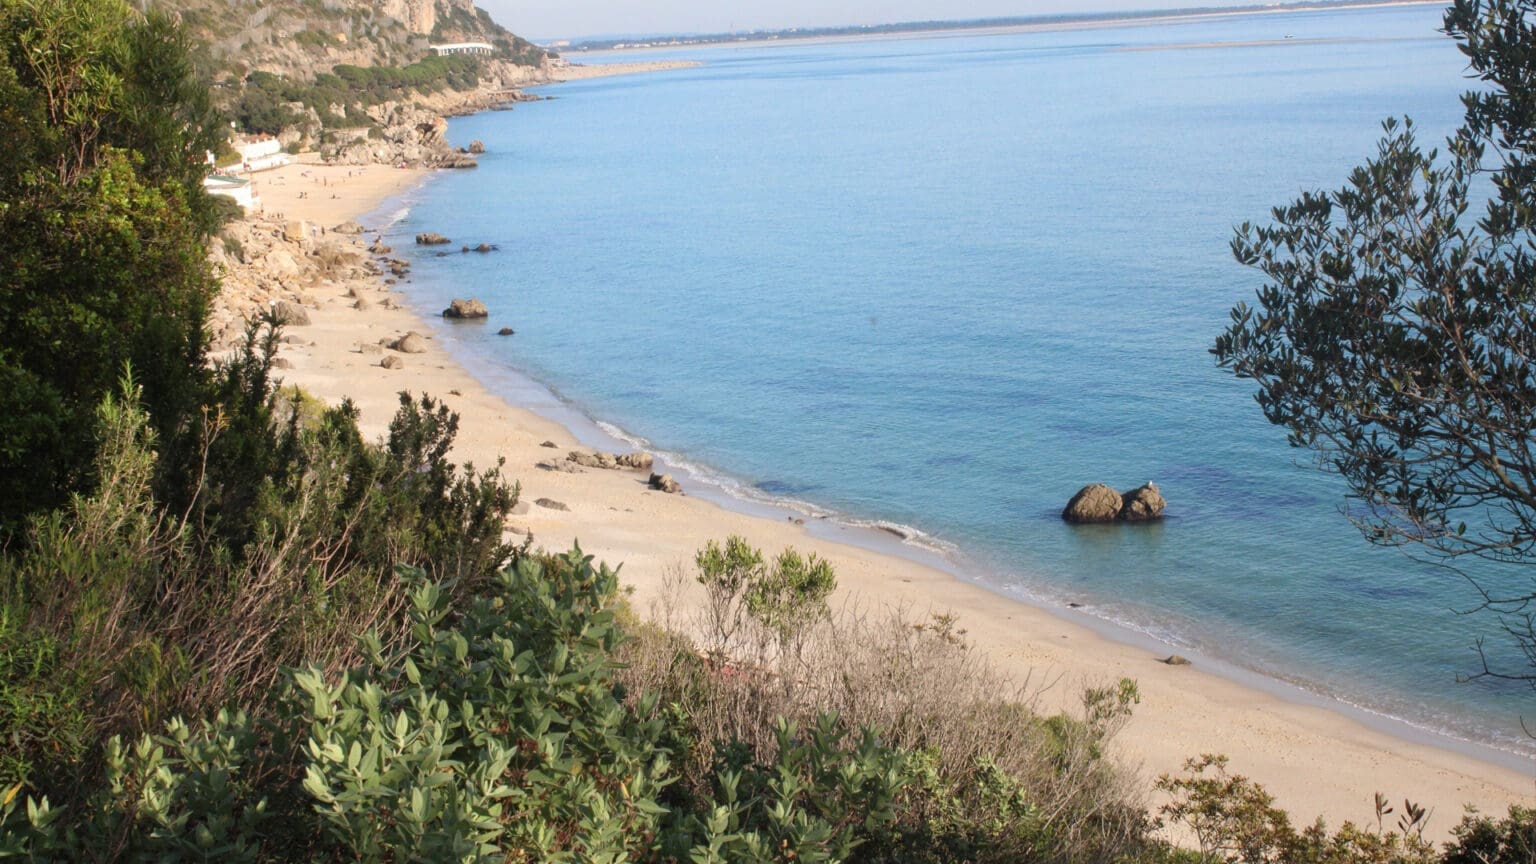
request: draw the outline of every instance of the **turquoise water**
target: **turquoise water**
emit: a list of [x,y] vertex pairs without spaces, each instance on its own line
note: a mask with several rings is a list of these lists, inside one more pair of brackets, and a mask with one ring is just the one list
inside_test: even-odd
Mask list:
[[[1231,229],[1310,188],[1336,185],[1373,150],[1383,117],[1411,114],[1427,140],[1438,141],[1459,122],[1464,64],[1433,6],[1257,16],[1088,30],[723,47],[687,52],[702,68],[560,85],[548,101],[454,121],[450,137],[488,143],[479,171],[442,176],[426,187],[394,234],[437,229],[462,242],[500,244],[498,255],[419,255],[409,301],[432,313],[454,296],[481,296],[493,311],[491,325],[443,328],[455,350],[481,368],[525,374],[587,413],[740,494],[779,499],[840,518],[909,525],[975,579],[1047,603],[1071,602],[1172,645],[1471,741],[1522,749],[1518,717],[1536,707],[1529,687],[1456,680],[1478,667],[1472,639],[1495,628],[1488,617],[1458,615],[1475,597],[1459,578],[1365,543],[1340,514],[1342,484],[1307,468],[1253,404],[1250,386],[1216,370],[1207,350],[1235,302],[1250,298],[1261,281],[1229,256]],[[1164,524],[1139,529],[1066,527],[1056,514],[1076,488],[1095,480],[1125,488],[1155,479],[1171,503]]]

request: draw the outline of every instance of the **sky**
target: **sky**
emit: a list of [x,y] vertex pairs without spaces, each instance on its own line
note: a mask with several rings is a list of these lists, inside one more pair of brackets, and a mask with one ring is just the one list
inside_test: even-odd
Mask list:
[[743,30],[895,23],[907,21],[963,19],[1153,9],[1176,7],[1248,5],[1252,0],[1013,0],[820,0],[756,0],[558,0],[477,0],[476,4],[490,12],[497,22],[523,37],[539,41],[585,37],[650,34],[713,33]]

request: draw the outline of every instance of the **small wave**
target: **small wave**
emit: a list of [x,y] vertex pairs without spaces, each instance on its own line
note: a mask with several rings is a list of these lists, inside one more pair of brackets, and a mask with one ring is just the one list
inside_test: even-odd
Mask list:
[[898,539],[904,544],[947,558],[958,552],[958,546],[933,536],[913,526],[898,522],[855,518],[791,495],[777,494],[741,480],[717,469],[691,460],[676,452],[656,449],[650,441],[603,420],[591,418],[593,423],[610,437],[637,450],[651,452],[654,457],[694,481],[714,488],[733,498],[790,511],[809,519],[823,520],[851,528],[879,531]]

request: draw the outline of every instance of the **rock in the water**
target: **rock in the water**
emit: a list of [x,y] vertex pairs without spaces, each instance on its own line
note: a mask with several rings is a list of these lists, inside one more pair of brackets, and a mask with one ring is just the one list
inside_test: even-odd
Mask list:
[[1126,521],[1150,521],[1160,518],[1167,503],[1154,483],[1148,483],[1123,495],[1119,518]]
[[273,306],[273,311],[279,323],[286,326],[307,326],[312,323],[307,310],[299,304],[289,301],[279,301]]
[[381,360],[379,365],[383,368],[387,369],[396,370],[404,368],[404,362],[400,357],[393,355],[387,355]]
[[515,335],[513,328],[507,327],[502,327],[498,332],[498,336],[508,336]]
[[419,245],[442,245],[450,243],[450,239],[441,234],[433,232],[425,232],[416,235],[415,241]]
[[488,253],[492,251],[494,247],[486,243],[480,243],[472,250],[479,253]]
[[488,311],[485,305],[478,299],[454,299],[448,308],[443,311],[443,317],[458,319],[483,319],[488,317]]
[[485,147],[482,141],[477,139],[471,141],[467,149],[468,153],[477,155],[485,153]]
[[358,235],[363,233],[363,227],[355,221],[347,221],[333,227],[331,230],[336,233],[347,235]]
[[682,491],[679,483],[669,474],[660,474],[652,473],[649,479],[649,488],[667,493],[677,494]]
[[1166,502],[1153,482],[1123,494],[1104,484],[1092,484],[1081,489],[1069,502],[1061,514],[1064,520],[1076,523],[1099,523],[1115,521],[1140,522],[1152,521],[1161,518]]
[[534,503],[539,506],[549,509],[560,511],[568,511],[569,507],[565,504],[561,502],[547,498],[539,498]]
[[1161,661],[1166,664],[1172,666],[1183,666],[1192,665],[1191,661],[1182,656],[1174,654]]
[[1084,487],[1073,496],[1062,513],[1062,518],[1068,522],[1081,523],[1092,523],[1111,522],[1117,520],[1122,504],[1122,498],[1119,492],[1109,486],[1095,483]]

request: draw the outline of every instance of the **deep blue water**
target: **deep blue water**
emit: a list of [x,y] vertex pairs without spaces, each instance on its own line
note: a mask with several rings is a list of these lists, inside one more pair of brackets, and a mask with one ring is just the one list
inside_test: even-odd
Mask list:
[[[1308,189],[1335,186],[1373,151],[1384,117],[1411,114],[1426,141],[1437,142],[1459,123],[1465,61],[1438,28],[1435,6],[1256,16],[1087,30],[722,47],[684,52],[702,68],[560,85],[550,101],[454,121],[451,138],[488,142],[478,171],[443,176],[427,186],[396,234],[439,229],[458,241],[499,243],[500,254],[419,258],[410,302],[434,312],[453,296],[481,296],[495,313],[490,326],[446,329],[459,352],[545,383],[582,410],[739,486],[858,518],[915,526],[988,584],[1056,602],[1067,599],[1176,645],[1466,739],[1520,747],[1519,714],[1536,712],[1528,687],[1456,680],[1478,667],[1472,639],[1482,632],[1501,651],[1491,618],[1459,615],[1475,597],[1459,578],[1367,544],[1340,514],[1342,483],[1314,471],[1262,417],[1247,385],[1216,369],[1208,349],[1234,303],[1251,298],[1262,279],[1230,259],[1231,229]],[[1069,528],[1056,515],[1077,487],[1095,480],[1125,488],[1155,479],[1171,503],[1165,523],[1147,528]]]

